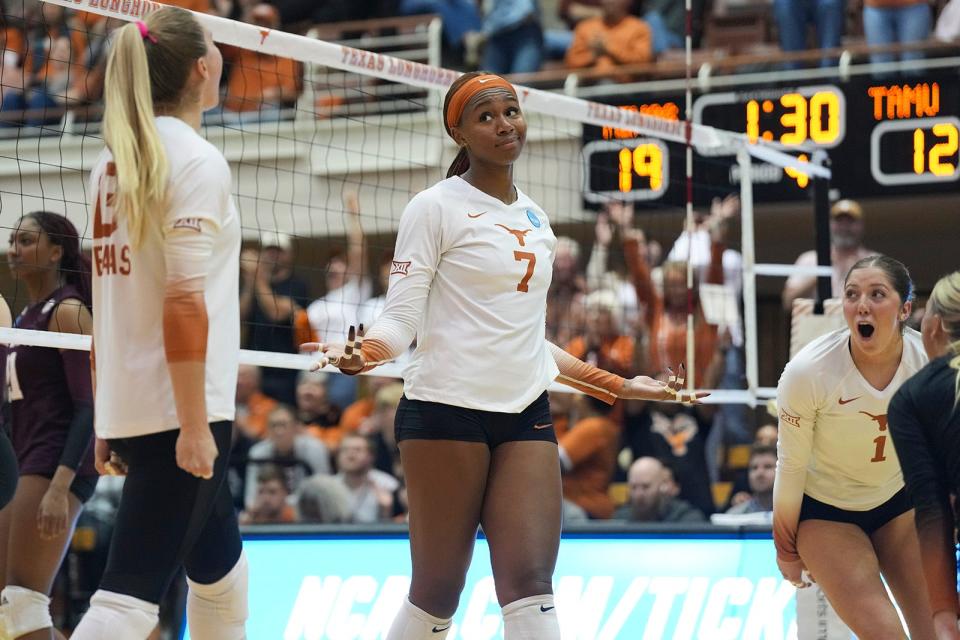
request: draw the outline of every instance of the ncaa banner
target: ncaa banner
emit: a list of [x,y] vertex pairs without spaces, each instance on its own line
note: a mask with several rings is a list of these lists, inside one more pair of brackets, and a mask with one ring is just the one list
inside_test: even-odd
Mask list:
[[[668,534],[664,536],[600,534],[564,537],[553,584],[563,640],[762,640],[796,639],[796,590],[779,576],[769,536],[728,537]],[[378,640],[386,637],[389,626],[409,588],[410,560],[406,538],[365,536],[352,538],[257,538],[244,540],[250,567],[248,637],[252,640]],[[485,539],[478,541],[449,640],[498,640],[504,636]]]

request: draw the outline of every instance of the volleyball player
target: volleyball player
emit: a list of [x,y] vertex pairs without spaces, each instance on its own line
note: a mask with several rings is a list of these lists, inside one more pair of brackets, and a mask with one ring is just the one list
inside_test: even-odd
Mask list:
[[191,636],[199,640],[243,639],[247,607],[247,567],[226,476],[232,426],[239,347],[239,272],[240,220],[232,198],[230,168],[221,153],[198,134],[202,112],[217,105],[222,58],[209,33],[185,10],[166,7],[119,29],[107,62],[104,137],[107,147],[90,174],[94,214],[95,396],[98,467],[105,471],[127,469],[105,572],[89,609],[73,635],[72,640],[145,639],[158,622],[158,604],[181,564],[188,578],[187,618]]
[[[5,367],[0,366],[0,403],[3,407],[0,426],[0,509],[4,508],[12,499],[16,489],[18,472],[15,453],[10,440],[8,420],[6,412],[5,387],[6,389]],[[12,315],[5,299],[0,294],[0,327],[8,328],[12,326]]]
[[[97,476],[93,461],[93,415],[88,352],[21,345],[6,346],[6,390],[9,403],[10,431],[20,476],[13,500],[0,514],[0,577],[5,585],[0,598],[0,637],[44,640],[56,637],[49,609],[49,595],[56,575],[68,547],[77,518],[96,487]],[[18,328],[90,335],[90,263],[81,253],[79,237],[74,225],[62,215],[41,211],[25,215],[11,234],[7,260],[12,274],[27,292],[28,305],[15,321]]]
[[774,536],[778,564],[784,577],[799,587],[808,586],[803,570],[816,580],[839,615],[859,638],[906,638],[903,627],[881,579],[885,579],[900,606],[914,640],[933,639],[930,607],[926,594],[915,586],[922,580],[919,548],[912,521],[913,515],[896,452],[887,429],[887,404],[900,385],[924,365],[926,359],[918,332],[903,327],[911,312],[912,284],[906,268],[899,262],[886,256],[869,256],[856,262],[846,276],[843,291],[843,309],[847,327],[824,335],[805,346],[786,366],[778,387],[779,426],[777,471],[774,493]]
[[397,358],[417,336],[418,345],[405,374],[405,394],[397,409],[396,430],[408,491],[413,572],[410,592],[387,636],[389,640],[441,640],[446,637],[463,588],[478,526],[482,525],[490,547],[495,582],[507,639],[559,640],[560,634],[552,592],[552,576],[559,548],[562,498],[558,449],[545,389],[556,379],[611,403],[617,398],[676,399],[683,379],[665,384],[643,376],[627,380],[581,362],[545,340],[546,297],[551,278],[556,239],[544,210],[514,184],[513,167],[524,146],[527,128],[514,87],[499,76],[476,72],[465,74],[450,87],[444,105],[444,127],[461,148],[445,179],[414,197],[401,218],[385,308],[365,338],[351,327],[346,345],[305,345],[326,352],[318,364],[332,363],[348,374]]
[[920,543],[923,569],[938,640],[959,640],[956,548],[954,530],[957,515],[950,496],[960,494],[960,413],[960,270],[940,279],[932,291],[921,326],[924,345],[931,362],[902,386],[891,401],[888,414],[890,428],[904,474],[906,484],[916,509],[915,525]]

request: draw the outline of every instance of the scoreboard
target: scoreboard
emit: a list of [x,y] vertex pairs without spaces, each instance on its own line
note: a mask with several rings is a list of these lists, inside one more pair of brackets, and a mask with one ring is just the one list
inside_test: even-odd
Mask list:
[[[960,74],[951,73],[903,76],[882,81],[862,76],[843,83],[798,85],[765,85],[696,96],[693,105],[693,122],[745,134],[752,143],[769,145],[806,161],[816,153],[826,153],[833,173],[831,184],[844,197],[862,197],[960,192]],[[678,205],[684,202],[685,155],[683,145],[648,138],[617,129],[585,126],[582,155],[585,163],[584,201],[595,204],[612,199]],[[739,189],[740,173],[733,148],[694,153],[695,200],[702,202],[711,196]],[[752,174],[756,202],[777,202],[808,199],[812,181],[803,173],[766,164],[754,159]],[[683,96],[618,96],[613,100],[622,108],[675,119],[682,115]]]

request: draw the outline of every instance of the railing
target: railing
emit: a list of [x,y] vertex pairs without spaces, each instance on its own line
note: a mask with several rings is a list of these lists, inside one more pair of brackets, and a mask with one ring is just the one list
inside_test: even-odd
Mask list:
[[[388,82],[372,77],[316,65],[307,65],[305,72],[305,89],[298,103],[298,117],[314,116],[319,117],[361,116],[426,110],[428,92],[419,88]],[[441,43],[441,20],[433,14],[335,23],[315,26],[306,33],[308,37],[433,66],[439,66]]]

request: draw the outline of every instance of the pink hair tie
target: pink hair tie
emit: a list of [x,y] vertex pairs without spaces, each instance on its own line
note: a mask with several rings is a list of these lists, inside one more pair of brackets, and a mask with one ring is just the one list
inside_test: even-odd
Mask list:
[[154,44],[158,43],[157,39],[154,35],[150,33],[147,24],[143,21],[137,20],[136,24],[140,32],[142,38],[148,40]]

